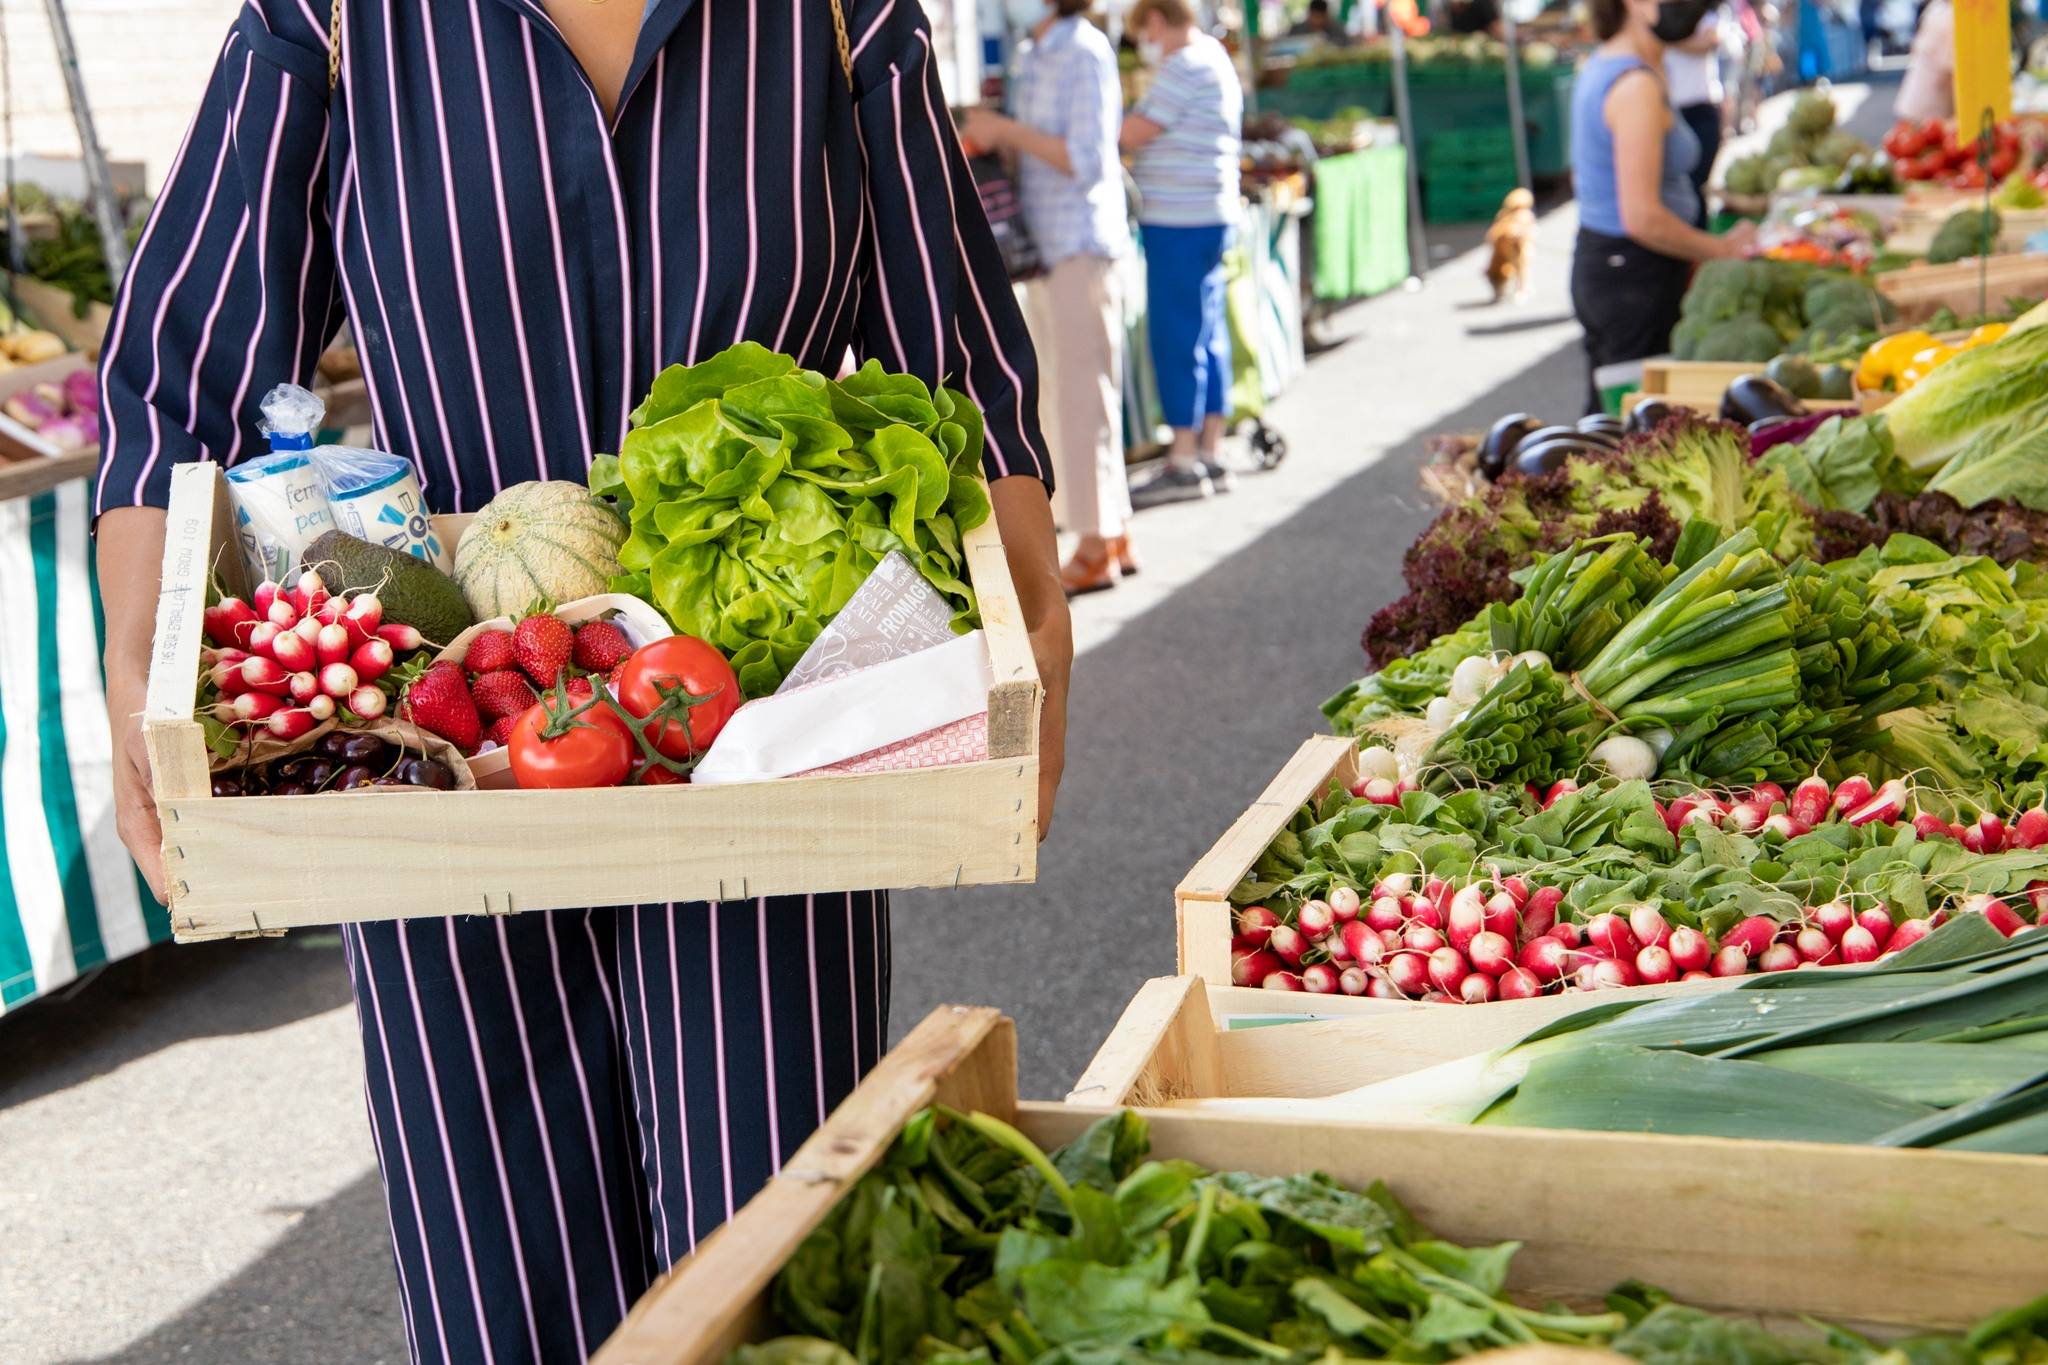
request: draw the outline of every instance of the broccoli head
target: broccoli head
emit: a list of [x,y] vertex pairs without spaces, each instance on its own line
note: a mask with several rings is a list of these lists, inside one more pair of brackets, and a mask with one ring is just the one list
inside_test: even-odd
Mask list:
[[1994,247],[2002,229],[2002,218],[1995,209],[1973,209],[1961,210],[1948,218],[1937,231],[1928,249],[1927,260],[1931,263],[1948,263],[1989,253],[1989,248]]
[[1837,167],[1843,167],[1868,150],[1865,143],[1847,130],[1838,128],[1827,132],[1815,143],[1813,153],[1817,163]]
[[1883,320],[1884,302],[1878,292],[1858,280],[1846,275],[1829,273],[1817,276],[1807,282],[1801,294],[1801,310],[1810,325],[1825,315],[1846,315],[1858,318],[1865,329],[1874,330],[1877,323]]
[[1786,128],[1808,138],[1817,138],[1835,127],[1836,111],[1830,98],[1820,91],[1808,91],[1797,98],[1788,113]]
[[1733,317],[1759,314],[1768,302],[1769,277],[1755,267],[1761,263],[1744,260],[1725,259],[1707,262],[1696,273],[1682,305],[1683,315],[1711,322]]
[[1765,362],[1777,356],[1785,340],[1773,326],[1757,317],[1736,317],[1715,322],[1700,336],[1692,358],[1703,361]]
[[1772,186],[1766,178],[1766,157],[1762,155],[1750,155],[1734,159],[1728,165],[1724,179],[1725,187],[1729,193],[1750,196],[1759,196],[1770,192]]
[[1717,324],[1699,316],[1682,317],[1674,328],[1671,339],[1671,351],[1674,358],[1683,361],[1696,359],[1699,342],[1709,329]]
[[1785,158],[1790,165],[1802,165],[1810,163],[1814,141],[1789,124],[1774,132],[1766,144],[1766,155],[1776,158]]

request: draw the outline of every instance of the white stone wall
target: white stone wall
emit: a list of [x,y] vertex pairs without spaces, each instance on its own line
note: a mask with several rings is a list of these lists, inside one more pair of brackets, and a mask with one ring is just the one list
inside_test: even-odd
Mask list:
[[[150,190],[155,190],[175,153],[240,0],[66,0],[66,9],[101,141],[111,161],[142,161]],[[19,154],[75,158],[79,149],[76,133],[43,6],[35,0],[12,0],[0,15],[13,86],[13,150]]]

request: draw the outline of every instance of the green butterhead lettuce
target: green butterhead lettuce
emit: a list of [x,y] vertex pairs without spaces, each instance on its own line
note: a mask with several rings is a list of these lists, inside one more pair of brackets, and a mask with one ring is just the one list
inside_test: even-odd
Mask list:
[[589,475],[593,493],[618,499],[632,526],[612,588],[650,601],[681,632],[708,640],[729,655],[747,697],[768,695],[884,556],[899,549],[953,606],[956,631],[977,624],[975,597],[966,580],[962,535],[986,521],[992,509],[979,475],[983,438],[981,415],[967,398],[943,387],[935,393],[913,376],[885,374],[875,362],[836,382],[752,343],[741,343],[692,366],[672,366],[655,378],[617,457],[599,456]]
[[1882,414],[1900,460],[1922,474],[1932,474],[1971,446],[1990,427],[2007,434],[1995,442],[2002,445],[2042,419],[2039,410],[2048,400],[2048,326],[2016,327],[1999,341],[1962,352],[1940,366],[1884,408]]

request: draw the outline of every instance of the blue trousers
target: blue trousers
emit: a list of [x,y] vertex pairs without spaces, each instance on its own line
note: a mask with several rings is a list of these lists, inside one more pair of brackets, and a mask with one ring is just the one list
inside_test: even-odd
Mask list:
[[381,1166],[410,1354],[417,1363],[580,1363],[604,1341],[647,1287],[754,1194],[876,1062],[885,1042],[890,956],[886,896],[859,893],[697,905],[657,905],[345,925],[343,936],[361,1026],[371,1129]]
[[1227,224],[1187,227],[1145,224],[1141,228],[1147,268],[1148,323],[1150,350],[1165,420],[1172,428],[1198,428],[1207,414],[1228,415],[1232,367],[1226,308],[1226,278],[1223,260],[1234,230]]

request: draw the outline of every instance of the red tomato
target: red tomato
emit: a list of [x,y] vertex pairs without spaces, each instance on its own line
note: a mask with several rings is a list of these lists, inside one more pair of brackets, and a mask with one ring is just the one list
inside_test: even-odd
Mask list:
[[636,780],[639,785],[664,785],[683,784],[686,780],[684,776],[672,770],[650,762],[644,765],[638,772]]
[[1992,179],[2001,181],[2011,174],[2017,163],[2017,154],[2015,150],[2002,147],[1991,157],[1987,170],[1988,176]]
[[1986,182],[1985,169],[1973,161],[1958,172],[1954,183],[1963,188],[1972,189],[1982,189]]
[[1915,149],[1916,135],[1914,125],[1908,120],[1901,119],[1895,123],[1883,140],[1883,146],[1887,153],[1896,158],[1902,158],[1912,155]]
[[1906,172],[1907,178],[1917,180],[1930,180],[1945,173],[1947,162],[1938,149],[1926,153],[1909,163]]
[[706,749],[742,702],[740,687],[730,664],[715,647],[695,637],[678,634],[649,644],[631,654],[624,664],[616,690],[621,704],[635,717],[648,717],[662,701],[662,694],[680,688],[693,695],[711,697],[690,709],[687,729],[674,718],[645,728],[646,737],[665,756],[676,760]]
[[537,703],[521,714],[514,726],[509,745],[510,767],[520,788],[583,788],[617,786],[629,776],[638,751],[630,729],[615,713],[603,704],[581,714],[566,732],[551,739],[544,734],[549,720],[547,703]]

